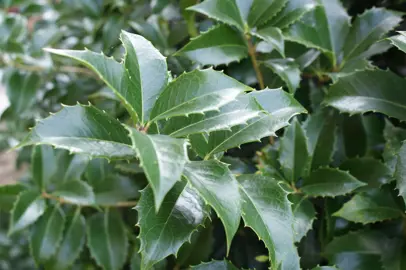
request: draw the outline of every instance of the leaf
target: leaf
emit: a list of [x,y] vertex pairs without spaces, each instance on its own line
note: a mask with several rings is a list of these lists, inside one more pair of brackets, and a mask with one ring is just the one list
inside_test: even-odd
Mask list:
[[125,76],[128,80],[128,95],[131,95],[132,103],[141,123],[148,119],[151,110],[159,94],[167,84],[168,77],[166,59],[161,54],[148,40],[141,36],[122,31],[121,38],[126,51],[124,59]]
[[192,270],[237,270],[237,268],[229,262],[225,260],[223,261],[213,261],[194,266],[191,267]]
[[396,165],[398,161],[398,152],[402,146],[402,142],[406,139],[406,131],[400,127],[396,127],[388,120],[386,120],[383,134],[385,141],[385,145],[384,150],[382,155],[386,165],[390,170],[393,176],[396,169]]
[[336,135],[337,127],[336,118],[334,114],[326,114],[321,111],[318,114],[317,112],[312,115],[310,115],[304,126],[308,140],[309,151],[311,158],[311,170],[317,169],[322,166],[328,166],[332,161],[335,148],[336,139]]
[[394,117],[404,121],[406,120],[406,95],[401,94],[404,90],[404,79],[399,77],[392,72],[379,70],[363,71],[357,72],[345,77],[340,78],[337,83],[333,84],[330,88],[324,103],[346,113],[355,114],[359,114],[371,111],[383,113],[391,117]]
[[388,39],[392,42],[390,43],[395,46],[399,49],[406,53],[406,31],[398,31],[399,35],[393,36]]
[[340,270],[334,266],[319,266],[312,269],[313,270]]
[[119,63],[112,58],[109,58],[102,54],[100,54],[86,50],[78,51],[80,50],[60,50],[47,48],[46,51],[54,54],[71,58],[78,61],[82,64],[93,70],[112,90],[116,94],[131,116],[134,122],[136,123],[139,116],[137,114],[137,108],[140,108],[138,96],[134,95],[134,91],[130,91],[130,86],[128,81],[125,76],[126,76],[125,69],[122,64]]
[[282,33],[282,31],[278,28],[270,26],[271,27],[262,28],[256,31],[253,31],[252,34],[263,40],[268,43],[274,48],[281,54],[281,56],[285,57],[285,48],[284,41]]
[[37,221],[38,218],[42,216],[45,211],[46,207],[46,202],[37,191],[31,190],[26,191],[22,192],[18,195],[17,199],[14,204],[11,214],[10,219],[10,225],[8,234],[10,235],[18,231],[20,231],[26,228]]
[[91,186],[85,182],[80,180],[73,180],[75,181],[70,181],[63,184],[57,187],[56,190],[51,194],[58,197],[63,201],[78,205],[92,205],[95,201],[95,197]]
[[10,212],[13,206],[13,205],[17,198],[20,193],[26,189],[24,186],[18,183],[14,183],[16,184],[12,184],[0,185],[0,211]]
[[239,61],[247,56],[248,52],[246,44],[240,33],[226,25],[219,25],[214,27],[194,38],[174,55],[186,56],[191,60],[204,66],[209,65],[217,66],[223,64],[227,65],[232,62]]
[[312,172],[311,172],[309,176],[304,179],[303,185],[300,189],[307,195],[316,197],[320,196],[327,197],[333,197],[349,193],[358,188],[367,185],[359,181],[348,173],[337,169],[329,168],[321,168],[317,170]]
[[290,93],[294,94],[296,90],[300,87],[301,75],[298,64],[292,59],[288,58],[286,59],[273,59],[265,61],[264,65],[269,68],[283,80],[286,84],[288,88]]
[[209,17],[227,24],[233,26],[237,27],[243,33],[245,29],[245,24],[242,12],[239,7],[241,5],[239,0],[205,0],[203,2],[188,8],[187,10],[191,10],[205,15]]
[[350,221],[359,223],[366,224],[378,222],[390,219],[398,218],[402,216],[402,211],[398,208],[396,203],[389,192],[385,190],[374,189],[369,191],[365,193],[360,193],[354,196],[351,200],[344,204],[342,208],[332,215],[343,218]]
[[185,177],[211,207],[212,206],[223,223],[227,238],[227,253],[229,252],[232,240],[239,227],[241,214],[241,200],[239,192],[238,183],[226,164],[220,162],[215,160],[209,160],[205,161],[196,161],[186,164],[184,172]]
[[33,180],[38,188],[42,190],[46,188],[56,171],[55,156],[54,152],[51,146],[43,145],[34,147],[32,154],[31,167]]
[[107,208],[104,213],[98,213],[94,215],[88,220],[87,227],[87,244],[91,254],[99,266],[106,270],[118,270],[122,268],[126,260],[128,247],[128,241],[126,229],[119,212],[113,209]]
[[248,24],[252,27],[259,26],[265,23],[274,17],[277,13],[281,11],[283,7],[287,4],[288,0],[253,0],[253,1],[248,17]]
[[69,219],[67,223],[66,230],[59,248],[54,257],[51,261],[50,265],[52,269],[56,269],[61,270],[69,269],[72,264],[77,260],[82,250],[85,243],[85,238],[86,226],[84,217],[80,213],[80,211],[76,211],[75,215]]
[[402,196],[404,201],[406,202],[406,144],[404,143],[400,149],[398,155],[398,156],[395,173],[396,182],[396,186],[399,191],[399,195]]
[[178,116],[187,116],[191,114],[203,113],[207,111],[217,110],[222,106],[234,100],[241,92],[253,90],[251,88],[244,85],[220,72],[210,69],[204,70],[195,70],[189,73],[186,73],[173,80],[160,95],[151,113],[152,121]]
[[75,155],[70,154],[68,151],[61,151],[56,162],[59,166],[57,171],[53,178],[54,182],[58,184],[69,182],[69,181],[80,180],[82,175],[84,172],[89,162],[89,156],[79,154]]
[[301,18],[305,14],[315,8],[316,4],[313,0],[290,0],[281,11],[277,15],[267,22],[265,26],[270,25],[277,27],[281,29],[285,28],[289,26]]
[[64,107],[61,111],[38,122],[27,137],[22,141],[19,147],[23,146],[41,144],[48,144],[59,148],[66,149],[74,153],[83,153],[95,157],[118,158],[131,158],[136,155],[131,147],[131,142],[127,132],[120,122],[96,108],[92,106],[77,105]]
[[381,8],[373,8],[366,11],[361,15],[356,18],[352,25],[350,33],[348,35],[347,40],[344,47],[344,55],[346,60],[356,57],[368,49],[371,45],[377,41],[382,38],[382,36],[391,30],[395,27],[402,21],[401,14],[399,13]]
[[31,253],[35,260],[38,265],[47,261],[54,255],[58,248],[62,239],[65,222],[65,216],[63,211],[58,204],[56,206],[48,208],[44,214],[33,227],[30,242],[30,247]]
[[259,238],[263,240],[268,250],[272,269],[299,269],[299,259],[296,248],[293,244],[294,240],[293,225],[294,219],[290,203],[287,198],[287,192],[281,188],[279,184],[271,178],[258,175],[243,175],[237,178],[241,186],[241,195],[243,199],[242,207],[243,211],[243,218],[246,226],[250,227],[255,231]]
[[[369,188],[377,188],[392,181],[392,174],[389,168],[383,164],[383,163],[376,159],[368,157],[363,158],[357,158],[349,159],[340,165],[341,170],[349,171],[350,174],[355,177],[362,182],[367,183]],[[361,188],[365,189],[366,187]]]
[[181,177],[185,165],[188,160],[187,149],[187,141],[184,139],[177,139],[162,135],[147,135],[132,128],[128,128],[133,144],[135,150],[140,161],[140,166],[144,168],[144,171],[154,193],[156,211],[158,211],[166,195],[169,191]]
[[295,118],[291,125],[287,128],[283,138],[282,137],[280,146],[279,155],[279,161],[282,167],[283,172],[286,180],[291,183],[295,183],[301,177],[307,176],[309,168],[310,156],[308,151],[307,140],[303,129],[299,122]]
[[293,229],[295,242],[299,242],[306,235],[308,231],[312,229],[313,222],[316,218],[316,212],[311,201],[304,197],[299,195],[293,195],[288,197],[292,204],[292,211],[294,218]]
[[149,187],[142,192],[141,200],[136,208],[139,215],[139,221],[141,246],[140,251],[142,255],[141,269],[150,269],[155,264],[172,254],[176,254],[180,248],[185,242],[189,241],[192,234],[204,221],[208,213],[203,201],[194,190],[185,186],[185,182],[180,182],[175,185],[166,196],[161,207],[157,213],[152,210],[154,206],[153,190]]

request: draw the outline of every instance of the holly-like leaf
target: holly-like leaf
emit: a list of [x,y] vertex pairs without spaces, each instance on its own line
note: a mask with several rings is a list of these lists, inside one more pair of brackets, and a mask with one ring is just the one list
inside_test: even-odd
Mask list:
[[232,62],[239,61],[247,56],[248,52],[246,44],[240,33],[226,25],[219,25],[214,27],[194,38],[180,50],[175,55],[182,55],[187,57],[193,61],[197,62],[202,65],[213,65],[215,66],[223,64],[227,65]]
[[[390,182],[392,179],[392,174],[389,168],[383,164],[383,163],[376,159],[368,157],[358,158],[349,159],[340,165],[341,170],[349,171],[350,174],[355,177],[359,180],[368,184],[368,188],[378,188],[383,185]],[[361,189],[367,188],[366,186]]]
[[241,92],[253,90],[251,88],[242,84],[220,72],[209,69],[204,70],[195,70],[189,73],[183,74],[169,84],[159,97],[151,113],[151,118],[155,121],[160,119],[164,119],[176,116],[187,116],[190,114],[203,113],[209,111],[217,110],[222,106],[234,100]]
[[302,16],[316,7],[316,2],[313,0],[289,0],[284,8],[274,17],[270,21],[266,23],[266,26],[271,25],[277,27],[281,29],[285,28],[289,26],[301,18]]
[[53,175],[55,174],[56,170],[55,154],[51,146],[44,145],[40,145],[35,147],[32,154],[32,166],[31,170],[32,170],[33,181],[35,182],[39,189],[45,189],[49,183]]
[[140,161],[140,166],[144,168],[144,171],[154,193],[156,211],[158,211],[163,201],[165,196],[180,178],[185,165],[188,160],[187,149],[187,141],[184,139],[177,139],[162,135],[148,135],[132,128],[127,128],[130,132],[130,136],[133,142],[133,146]]
[[135,153],[131,146],[131,141],[126,130],[119,121],[96,108],[92,106],[87,106],[77,105],[64,107],[61,111],[38,122],[27,137],[22,142],[19,146],[42,144],[47,144],[76,153],[83,153],[95,157],[118,158],[133,158]]
[[317,170],[312,172],[311,172],[309,176],[305,178],[301,189],[307,195],[316,197],[319,196],[328,197],[332,197],[342,195],[349,193],[358,188],[366,185],[365,183],[361,182],[347,172],[332,168],[321,168]]
[[344,204],[342,208],[332,215],[346,219],[350,221],[364,224],[373,223],[382,221],[401,217],[403,213],[398,207],[392,196],[388,191],[384,190],[375,189],[367,192],[358,194],[354,196],[351,200]]
[[62,270],[69,269],[70,267],[75,261],[79,256],[83,248],[85,242],[85,238],[86,226],[84,217],[80,213],[80,211],[76,211],[73,217],[69,218],[66,226],[66,230],[64,234],[63,239],[58,250],[53,258],[50,263],[50,267],[53,269],[58,269]]
[[337,83],[331,86],[326,97],[324,102],[328,105],[333,107],[343,112],[354,114],[359,114],[371,111],[383,113],[391,117],[394,117],[404,121],[406,120],[406,95],[400,94],[404,92],[404,86],[405,80],[389,71],[377,70],[370,70],[357,72],[345,77],[340,78]]
[[75,181],[70,181],[58,186],[56,190],[51,194],[58,197],[64,201],[74,204],[79,205],[91,205],[95,203],[95,198],[92,187],[84,181],[77,180],[73,180]]
[[163,89],[167,83],[168,77],[166,60],[152,44],[142,36],[129,33],[125,31],[122,31],[121,38],[126,51],[124,59],[125,76],[128,81],[128,91],[126,95],[137,113],[139,120],[142,123],[149,118],[150,112],[159,94]]
[[47,261],[55,254],[59,246],[62,239],[65,222],[65,216],[63,211],[57,204],[56,206],[48,208],[44,214],[33,227],[30,242],[30,249],[33,256],[38,265]]
[[326,115],[324,112],[320,111],[319,113],[315,113],[309,117],[305,124],[306,135],[308,139],[308,143],[311,160],[311,170],[317,169],[322,166],[326,166],[330,164],[332,160],[335,148],[336,138],[336,120],[335,115],[330,114]]
[[157,213],[153,211],[154,207],[154,201],[152,189],[149,187],[142,192],[141,200],[136,208],[139,214],[139,221],[141,246],[140,251],[142,256],[141,269],[150,269],[155,264],[172,254],[176,254],[180,248],[185,242],[190,241],[191,234],[203,223],[208,213],[203,201],[196,191],[186,186],[184,182],[178,182],[170,191],[165,198],[160,209]]
[[270,26],[268,27],[262,28],[256,31],[253,31],[252,34],[258,37],[268,43],[275,49],[284,57],[285,55],[285,47],[282,32],[280,29],[275,27]]
[[399,195],[402,196],[403,199],[406,203],[406,144],[403,144],[399,151],[398,156],[396,167],[395,175],[396,181],[396,186],[399,191]]
[[393,36],[388,39],[391,41],[392,45],[396,46],[399,49],[406,53],[406,31],[398,31],[399,35]]
[[118,211],[111,209],[106,209],[105,213],[98,213],[94,215],[88,220],[87,227],[87,244],[91,254],[99,266],[106,270],[117,270],[122,269],[127,257],[128,243],[127,233],[121,216]]
[[287,129],[281,141],[279,153],[279,160],[286,180],[291,183],[295,183],[299,178],[307,176],[309,169],[310,156],[308,150],[307,139],[304,131],[300,123],[295,119],[292,123]]
[[307,233],[312,227],[313,222],[316,218],[316,212],[314,208],[312,203],[306,198],[302,196],[298,195],[292,195],[288,197],[292,204],[292,211],[294,218],[293,228],[294,232],[294,236],[295,242],[299,242]]
[[241,200],[239,192],[238,183],[226,164],[220,162],[215,160],[211,160],[207,161],[197,161],[188,163],[185,167],[184,175],[191,184],[209,205],[213,207],[219,217],[223,222],[227,238],[227,249],[229,252],[232,240],[239,227],[241,214]]
[[45,211],[46,207],[46,202],[37,191],[32,190],[28,190],[19,194],[17,200],[16,200],[11,213],[9,230],[8,234],[10,235],[16,232],[24,229],[36,222],[38,218],[42,216]]
[[12,208],[19,194],[26,189],[24,186],[18,183],[14,183],[16,184],[0,185],[0,210],[6,211],[9,212]]
[[361,15],[359,15],[353,23],[344,46],[344,56],[346,60],[359,56],[384,35],[398,25],[402,20],[401,14],[396,12],[381,8],[373,8],[366,11]]
[[294,217],[292,212],[291,205],[287,197],[287,193],[274,179],[258,175],[243,175],[237,178],[241,186],[241,195],[243,199],[242,207],[243,211],[243,218],[246,226],[251,227],[264,242],[269,251],[269,257],[272,264],[272,269],[299,269],[299,259],[296,248],[293,243],[295,239],[293,229]]
[[194,266],[191,267],[192,270],[237,270],[237,269],[234,265],[229,262],[224,260],[225,261],[213,261]]
[[274,59],[268,60],[264,62],[264,65],[269,68],[283,80],[286,84],[289,90],[289,92],[294,94],[297,88],[299,88],[301,79],[299,66],[293,59],[289,58],[285,59]]
[[253,0],[253,2],[250,11],[248,15],[248,24],[252,27],[259,26],[267,22],[274,17],[277,13],[281,11],[284,6],[288,3],[288,0]]

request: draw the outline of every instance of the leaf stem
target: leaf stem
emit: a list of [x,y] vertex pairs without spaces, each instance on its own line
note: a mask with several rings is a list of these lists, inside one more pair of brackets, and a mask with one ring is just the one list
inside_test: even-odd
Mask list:
[[248,48],[248,52],[251,59],[252,64],[255,71],[258,82],[261,89],[264,89],[265,87],[265,86],[262,73],[261,73],[258,62],[256,56],[256,47],[252,44],[251,40],[251,36],[248,34],[245,35],[246,39]]
[[[80,205],[64,199],[53,195],[46,192],[42,192],[41,196],[46,199],[57,201],[58,203],[63,204],[76,205],[79,207],[93,207],[97,205],[89,204],[80,204]],[[138,202],[136,201],[125,201],[123,202],[118,202],[114,204],[98,205],[104,207],[124,208],[128,208],[136,206]]]

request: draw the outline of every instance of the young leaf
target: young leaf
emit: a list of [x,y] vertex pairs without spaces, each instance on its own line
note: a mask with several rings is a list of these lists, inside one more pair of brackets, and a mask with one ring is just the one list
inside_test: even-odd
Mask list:
[[258,37],[268,43],[274,48],[284,57],[285,55],[285,48],[284,41],[282,33],[282,31],[278,28],[270,26],[271,27],[268,27],[262,28],[256,31],[253,31],[252,34]]
[[294,218],[293,226],[295,242],[299,242],[307,233],[312,227],[313,222],[316,218],[316,212],[311,201],[304,197],[299,195],[292,195],[288,197],[292,203],[292,211]]
[[56,173],[55,155],[53,150],[51,146],[43,145],[34,147],[32,155],[32,172],[33,180],[40,190],[45,189],[49,183],[52,177]]
[[177,181],[181,180],[181,175],[185,165],[188,160],[187,149],[187,141],[184,139],[177,139],[162,135],[147,135],[132,128],[128,128],[133,144],[135,150],[140,161],[140,166],[144,168],[144,171],[154,193],[156,211],[158,211],[163,201],[165,196]]
[[75,181],[70,181],[58,186],[56,190],[51,194],[58,197],[64,201],[74,204],[79,205],[91,205],[95,203],[95,197],[91,186],[85,182],[80,180],[73,180]]
[[243,199],[242,207],[243,213],[243,218],[246,225],[250,227],[255,231],[259,238],[263,240],[269,251],[269,255],[272,269],[299,269],[299,259],[296,248],[293,244],[294,240],[293,225],[294,219],[290,203],[287,197],[287,192],[281,188],[277,182],[271,178],[258,175],[243,175],[237,178],[241,186],[241,195]]
[[287,58],[289,59],[274,59],[268,60],[264,62],[264,65],[269,68],[283,80],[286,84],[288,88],[290,93],[294,94],[297,88],[299,88],[301,79],[299,66],[298,65],[293,59]]
[[239,61],[244,58],[247,57],[248,53],[246,44],[240,33],[226,25],[219,25],[214,27],[194,38],[180,50],[175,55],[183,55],[196,62],[204,66],[207,65],[212,65],[216,66],[222,64],[227,65],[232,62]]
[[281,143],[279,153],[279,160],[286,180],[291,183],[294,183],[300,179],[298,178],[307,176],[309,168],[310,156],[308,151],[307,140],[306,136],[303,129],[299,122],[295,119],[289,127],[287,128],[283,138],[281,139]]
[[124,59],[125,76],[128,81],[128,92],[127,96],[131,95],[130,99],[138,116],[142,124],[144,120],[148,120],[150,112],[159,94],[163,89],[167,83],[168,76],[166,60],[152,44],[142,36],[129,33],[125,31],[122,31],[121,38],[126,51]]
[[170,191],[165,198],[160,209],[157,213],[152,210],[154,206],[153,190],[149,187],[142,192],[141,200],[136,208],[139,214],[139,221],[141,246],[140,251],[142,255],[141,269],[150,269],[155,264],[172,254],[176,254],[180,248],[185,242],[189,241],[192,234],[204,221],[208,213],[203,201],[197,193],[193,189],[186,187],[184,182],[178,182]]
[[316,7],[316,2],[313,0],[289,0],[283,9],[277,15],[267,22],[265,26],[271,25],[278,28],[282,29],[287,27],[294,23],[298,20],[304,15]]
[[371,45],[377,41],[382,38],[382,36],[391,30],[395,27],[402,21],[401,14],[381,8],[373,8],[366,11],[361,15],[357,17],[352,26],[346,42],[344,48],[344,55],[346,60],[356,57],[368,49]]
[[36,222],[38,218],[42,216],[45,211],[46,207],[46,202],[37,191],[32,190],[28,190],[19,194],[17,199],[14,204],[11,214],[10,218],[9,235],[26,228],[30,225]]
[[328,197],[332,197],[342,195],[349,193],[358,188],[367,185],[359,181],[348,173],[337,169],[329,168],[321,168],[317,170],[312,172],[308,177],[304,179],[303,185],[300,189],[307,195],[316,197],[319,196]]
[[399,191],[399,195],[402,196],[404,201],[406,202],[406,144],[403,144],[399,151],[398,156],[396,167],[395,175],[396,181],[396,186]]
[[215,160],[211,160],[207,161],[197,161],[188,163],[185,167],[184,176],[198,192],[209,205],[213,207],[219,217],[223,222],[227,238],[227,251],[229,251],[232,240],[239,227],[241,214],[241,200],[238,187],[238,183],[226,164],[220,162]]
[[91,254],[99,266],[106,270],[117,270],[122,269],[127,257],[128,245],[127,233],[121,216],[118,211],[111,209],[106,209],[104,213],[97,213],[90,218],[87,224],[87,244]]
[[70,267],[75,261],[79,256],[83,248],[85,242],[85,238],[86,226],[84,217],[80,213],[80,211],[76,211],[75,215],[69,219],[67,223],[66,230],[62,241],[58,250],[55,255],[51,261],[50,266],[53,269],[58,269],[63,270],[70,269]]
[[399,49],[406,53],[406,32],[404,31],[398,31],[399,35],[390,37],[389,40],[391,41],[392,45],[396,46]]
[[66,149],[75,153],[83,153],[95,157],[118,158],[132,158],[136,155],[131,147],[131,141],[126,130],[120,122],[96,108],[92,106],[75,105],[77,106],[68,106],[64,108],[59,112],[43,120],[39,121],[19,146],[42,144],[48,144],[60,148]]
[[355,114],[365,113],[370,111],[383,113],[391,117],[394,117],[404,121],[406,120],[406,95],[398,94],[404,92],[404,86],[405,80],[399,77],[390,71],[375,70],[357,72],[345,77],[340,78],[337,83],[331,86],[325,99],[326,104],[346,113]]
[[341,217],[350,221],[365,224],[378,222],[390,219],[398,218],[402,216],[402,211],[397,207],[396,203],[389,192],[384,190],[375,189],[365,193],[361,193],[354,196],[351,200],[344,204],[340,210],[333,214],[335,216]]
[[62,239],[65,222],[65,216],[63,211],[58,204],[56,206],[48,208],[44,214],[33,227],[30,242],[30,249],[33,257],[38,265],[47,261],[55,254],[59,246]]
[[187,116],[190,114],[203,113],[207,111],[217,110],[222,106],[234,100],[241,92],[253,90],[251,88],[242,84],[220,72],[209,69],[204,70],[195,70],[189,73],[183,74],[169,84],[159,97],[151,113],[152,121],[178,116]]
[[237,270],[237,268],[229,262],[224,260],[225,261],[213,261],[194,266],[191,267],[192,270]]
[[248,17],[248,24],[252,27],[259,26],[265,23],[274,17],[277,13],[281,11],[283,7],[287,4],[288,0],[253,0],[253,1]]

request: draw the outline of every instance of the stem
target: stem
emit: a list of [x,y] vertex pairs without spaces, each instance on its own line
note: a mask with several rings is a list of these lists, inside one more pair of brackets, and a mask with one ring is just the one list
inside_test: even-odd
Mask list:
[[[83,204],[79,205],[75,203],[68,201],[64,199],[50,194],[45,192],[42,192],[41,196],[46,199],[53,200],[57,201],[58,203],[63,204],[77,205],[81,207],[92,207],[95,205],[89,204]],[[127,208],[136,206],[137,202],[138,201],[127,201],[123,202],[118,202],[114,204],[106,205],[100,205],[103,207],[108,207],[123,208]]]
[[262,73],[261,73],[258,62],[256,58],[256,49],[254,45],[252,44],[250,35],[247,34],[245,35],[248,47],[248,52],[251,59],[251,61],[253,65],[260,88],[264,90],[265,86]]

